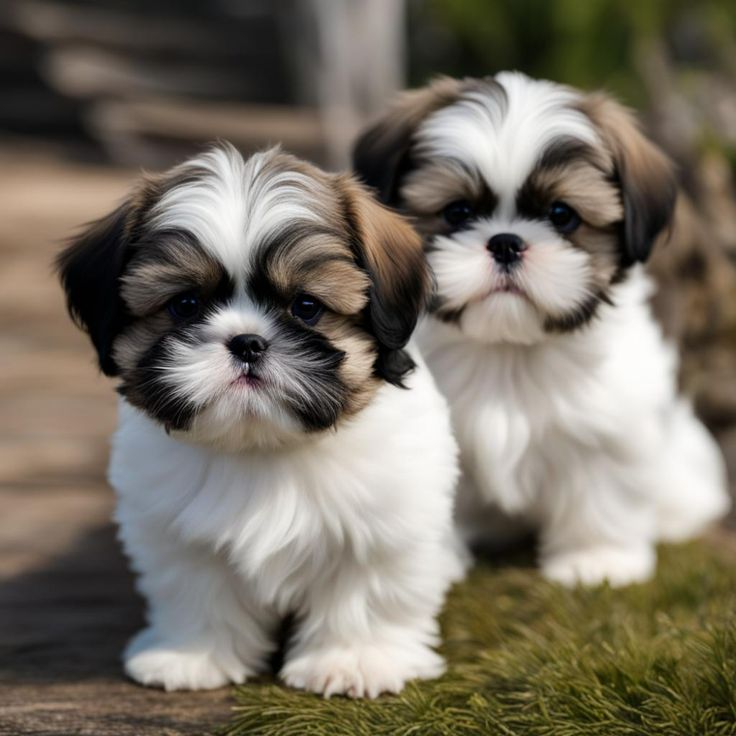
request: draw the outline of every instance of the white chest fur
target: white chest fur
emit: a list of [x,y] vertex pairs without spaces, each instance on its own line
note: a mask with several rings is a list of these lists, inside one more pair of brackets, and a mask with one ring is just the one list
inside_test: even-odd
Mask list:
[[[544,528],[566,519],[564,534],[575,521],[582,525],[605,518],[598,526],[615,538],[618,534],[608,522],[616,516],[624,527],[628,521],[647,539],[655,535],[652,514],[638,512],[669,494],[668,502],[681,493],[671,485],[675,474],[680,474],[679,486],[705,476],[710,488],[682,492],[691,500],[695,491],[708,508],[706,516],[712,516],[714,505],[723,508],[719,458],[711,440],[676,393],[676,353],[664,341],[649,311],[650,283],[638,269],[614,293],[615,306],[604,306],[595,322],[575,333],[550,336],[535,345],[487,344],[465,337],[457,327],[430,319],[421,326],[418,342],[439,386],[449,400],[464,473],[459,507],[471,516],[489,503]],[[677,515],[692,514],[685,502]],[[691,446],[680,453],[680,445]]]
[[437,676],[443,669],[442,659],[431,649],[438,644],[437,614],[448,586],[463,573],[463,561],[452,530],[452,506],[457,473],[457,450],[450,428],[449,411],[421,360],[405,391],[385,384],[367,408],[339,427],[278,450],[225,451],[194,445],[172,435],[123,402],[110,465],[110,480],[118,495],[117,517],[123,541],[148,602],[149,626],[133,639],[125,653],[126,669],[135,680],[172,689],[214,687],[240,681],[266,667],[280,618],[295,612],[298,622],[281,676],[291,686],[322,692],[378,693],[385,690],[398,691],[408,678]]
[[120,424],[115,440],[109,478],[119,494],[118,519],[124,530],[142,520],[188,543],[206,547],[224,556],[250,584],[259,600],[280,609],[292,608],[316,577],[322,576],[347,556],[364,565],[411,542],[417,526],[435,538],[448,530],[456,471],[456,451],[442,401],[423,366],[412,380],[411,391],[385,386],[371,405],[339,430],[322,434],[291,448],[234,453],[220,453],[173,438],[141,413],[121,401]]

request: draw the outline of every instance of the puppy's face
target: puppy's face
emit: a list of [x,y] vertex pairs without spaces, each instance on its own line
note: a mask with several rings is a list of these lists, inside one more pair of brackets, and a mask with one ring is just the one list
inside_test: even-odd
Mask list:
[[413,363],[403,351],[424,301],[427,279],[419,240],[408,225],[373,201],[361,187],[347,177],[328,175],[277,150],[255,155],[245,162],[234,149],[226,147],[214,149],[160,177],[146,180],[122,207],[90,228],[60,256],[59,267],[72,314],[91,335],[104,373],[120,377],[119,393],[170,430],[187,432],[193,440],[230,448],[281,443],[332,426],[363,408],[384,379],[398,385]]
[[406,96],[357,142],[355,167],[368,183],[379,189],[384,200],[412,215],[423,237],[437,286],[432,308],[437,317],[455,324],[470,337],[487,342],[537,343],[550,334],[578,329],[593,317],[601,303],[611,301],[610,286],[623,277],[629,265],[646,259],[655,238],[670,220],[676,191],[669,163],[662,154],[640,134],[630,115],[620,105],[601,95],[586,95],[558,84],[532,80],[516,72],[479,80],[440,80],[429,87]]

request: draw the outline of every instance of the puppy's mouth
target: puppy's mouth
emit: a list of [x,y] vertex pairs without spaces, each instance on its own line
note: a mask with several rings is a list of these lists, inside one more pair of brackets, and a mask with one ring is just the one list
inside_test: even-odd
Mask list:
[[240,375],[231,382],[231,386],[236,387],[252,387],[254,388],[261,387],[264,383],[262,376],[258,374],[252,364],[248,363],[242,364]]
[[531,301],[527,293],[516,281],[506,269],[499,274],[497,274],[491,287],[483,298],[487,298],[497,294],[507,294],[517,296],[525,299]]
[[521,299],[534,306],[534,302],[524,289],[516,283],[507,275],[496,277],[492,286],[477,294],[466,301],[463,308],[476,304],[480,304],[494,297],[499,297],[506,296]]
[[496,285],[488,292],[488,296],[496,294],[511,294],[526,298],[528,298],[525,292],[516,284],[510,281],[506,281],[500,285]]

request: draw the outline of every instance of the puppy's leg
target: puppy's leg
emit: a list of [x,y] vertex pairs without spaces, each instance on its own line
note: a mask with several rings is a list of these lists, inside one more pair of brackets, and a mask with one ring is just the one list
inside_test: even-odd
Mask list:
[[655,492],[657,496],[657,538],[665,541],[680,542],[698,535],[709,525],[727,513],[731,504],[727,486],[725,465],[717,444],[694,414],[688,403],[680,400],[673,407],[666,419],[667,436],[660,461],[656,463]]
[[541,570],[547,578],[569,586],[577,584],[596,585],[607,581],[614,587],[648,580],[654,572],[656,557],[654,546],[655,500],[642,493],[642,474],[635,468],[623,467],[601,453],[587,450],[567,463],[556,464],[565,470],[549,480],[548,491],[543,493],[540,503],[541,553]]
[[455,508],[455,522],[459,535],[471,547],[477,546],[490,552],[500,552],[508,549],[531,535],[534,527],[520,515],[513,516],[502,511],[497,504],[488,501],[475,483],[465,474],[459,482]]
[[280,675],[287,685],[329,696],[335,694],[373,698],[384,692],[398,693],[407,681],[415,678],[430,679],[441,675],[445,668],[444,661],[433,649],[439,642],[439,630],[436,618],[449,583],[461,575],[462,564],[451,547],[432,544],[394,551],[368,563],[345,560],[336,571],[311,589],[295,640]]
[[139,574],[138,587],[147,599],[149,625],[130,640],[123,656],[125,671],[130,677],[143,685],[161,687],[167,690],[194,690],[218,688],[230,682],[239,683],[263,668],[274,646],[270,635],[274,621],[262,611],[248,605],[244,599],[242,581],[233,574],[224,561],[205,549],[198,549],[170,538],[159,529],[143,534],[128,525],[123,531],[126,546],[132,554],[134,567]]

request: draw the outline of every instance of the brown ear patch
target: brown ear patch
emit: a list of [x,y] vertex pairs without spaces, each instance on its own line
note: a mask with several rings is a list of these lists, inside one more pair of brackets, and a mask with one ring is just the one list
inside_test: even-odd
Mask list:
[[379,355],[376,367],[377,372],[389,381],[400,385],[403,376],[413,365],[402,349],[407,343],[426,304],[429,293],[430,279],[420,237],[404,218],[375,201],[365,188],[355,182],[352,178],[343,176],[337,179],[337,186],[341,192],[347,221],[353,236],[355,254],[358,262],[367,272],[371,280],[369,300],[366,310],[368,325],[379,343]]
[[674,211],[677,189],[672,163],[660,149],[643,135],[633,114],[626,108],[607,95],[600,93],[586,95],[580,102],[580,108],[596,126],[613,159],[620,186],[624,212],[624,220],[622,232],[622,265],[630,265],[637,261],[647,260],[657,236],[670,225]]
[[403,92],[382,117],[360,135],[353,148],[353,168],[364,183],[376,190],[381,201],[390,204],[397,204],[399,179],[410,147],[413,134],[424,119],[433,112],[456,101],[461,95],[464,85],[462,81],[446,77],[439,77],[424,88]]

